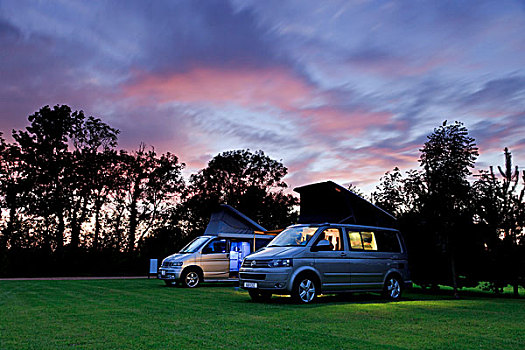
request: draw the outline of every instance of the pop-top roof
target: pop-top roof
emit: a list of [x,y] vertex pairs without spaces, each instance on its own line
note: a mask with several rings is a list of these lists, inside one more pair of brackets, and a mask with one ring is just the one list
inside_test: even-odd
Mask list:
[[206,228],[204,235],[212,235],[216,236],[220,234],[233,234],[237,235],[248,234],[253,236],[255,231],[266,231],[266,229],[231,206],[222,203],[211,215],[209,223]]
[[293,189],[300,194],[300,210],[299,223],[338,223],[385,227],[397,227],[396,218],[392,215],[356,194],[332,181],[326,181],[303,186]]

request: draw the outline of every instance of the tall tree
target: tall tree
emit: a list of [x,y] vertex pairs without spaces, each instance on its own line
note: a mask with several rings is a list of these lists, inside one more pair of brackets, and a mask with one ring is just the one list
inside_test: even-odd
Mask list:
[[444,251],[448,256],[452,282],[455,296],[457,296],[457,277],[455,255],[455,242],[456,236],[461,234],[457,229],[457,225],[461,222],[470,220],[472,213],[468,210],[472,207],[469,205],[471,189],[467,178],[470,174],[479,153],[473,138],[468,135],[468,131],[462,123],[458,122],[448,125],[446,121],[431,134],[421,150],[420,163],[423,169],[422,176],[427,191],[422,195],[422,211],[426,219],[431,221],[437,235],[441,242]]
[[[86,118],[83,111],[72,111],[70,107],[65,105],[52,107],[46,106],[28,117],[30,124],[24,131],[14,131],[13,136],[20,151],[20,163],[25,165],[28,181],[31,185],[33,200],[27,203],[28,211],[46,220],[46,229],[51,235],[42,233],[44,245],[61,253],[66,237],[66,231],[70,232],[70,247],[78,247],[82,224],[87,221],[97,179],[96,163],[93,159],[101,149],[105,151],[115,146],[118,132],[100,120],[92,117]],[[69,149],[73,144],[73,152]]]
[[480,171],[478,179],[474,184],[475,191],[476,213],[478,220],[487,225],[492,235],[487,243],[493,253],[497,255],[498,265],[502,266],[498,281],[493,282],[493,289],[498,290],[509,283],[513,284],[514,295],[519,296],[518,290],[521,266],[519,246],[525,236],[523,230],[525,226],[525,219],[524,215],[525,207],[524,199],[525,191],[525,171],[522,172],[522,181],[520,190],[520,174],[518,166],[513,166],[511,153],[506,147],[504,151],[505,163],[504,168],[498,165],[499,177],[495,174],[493,166],[487,171]]
[[141,241],[153,228],[164,223],[169,209],[176,203],[184,187],[184,182],[181,175],[184,164],[179,163],[177,157],[169,152],[158,157],[154,149],[146,150],[143,144],[132,154],[121,152],[120,157],[122,172],[121,193],[117,195],[118,209],[118,220],[122,219],[123,209],[128,218],[127,225],[127,243],[126,250],[130,252],[134,251],[137,241]]
[[380,183],[372,194],[371,196],[374,203],[381,208],[397,216],[407,210],[406,205],[403,176],[398,167],[396,167],[391,171],[386,172],[384,176],[380,178]]
[[[31,174],[34,186],[32,190],[35,195],[35,201],[32,210],[51,221],[48,229],[55,233],[46,240],[47,244],[53,244],[55,249],[60,252],[63,248],[66,228],[65,215],[70,188],[66,184],[67,167],[71,164],[71,155],[68,151],[68,143],[74,137],[74,133],[82,119],[82,115],[78,112],[72,112],[69,106],[64,105],[60,106],[56,105],[52,109],[47,105],[28,118],[31,124],[25,131],[14,131],[13,136],[20,148],[23,155],[23,159],[31,168]],[[56,222],[55,226],[52,221]]]
[[9,246],[13,248],[24,245],[21,228],[23,221],[28,221],[28,216],[23,220],[21,216],[29,200],[29,193],[30,185],[28,181],[26,165],[22,160],[20,150],[16,145],[6,143],[0,134],[0,210],[6,210],[8,217],[4,220],[5,226],[0,234],[0,250]]
[[204,230],[212,211],[221,203],[232,205],[257,222],[269,229],[284,227],[296,221],[296,213],[294,207],[298,202],[295,197],[283,191],[288,187],[282,179],[287,173],[287,169],[281,162],[274,160],[267,156],[261,151],[252,152],[248,150],[235,150],[221,153],[217,155],[209,162],[207,167],[191,176],[184,206],[185,212],[178,220],[186,225],[185,230],[193,235],[200,233]]
[[113,150],[117,143],[117,136],[119,131],[102,122],[100,119],[92,117],[85,118],[83,112],[79,111],[79,121],[75,126],[73,137],[73,143],[74,147],[71,166],[66,169],[67,173],[68,185],[72,190],[69,200],[70,204],[67,211],[71,230],[70,247],[75,248],[79,246],[82,224],[86,222],[92,209],[96,210],[95,226],[99,225],[97,217],[101,206],[100,202],[105,199],[101,195],[101,188],[111,184],[106,181],[108,177],[104,174],[108,169],[105,163],[108,159],[108,155],[113,154]]
[[93,165],[92,180],[93,209],[94,215],[93,242],[92,247],[95,252],[105,245],[102,244],[103,220],[104,214],[102,211],[104,207],[110,203],[112,197],[117,198],[114,194],[123,186],[120,185],[123,180],[121,176],[120,159],[118,153],[113,150],[105,150],[104,152],[96,153],[92,156],[89,164]]

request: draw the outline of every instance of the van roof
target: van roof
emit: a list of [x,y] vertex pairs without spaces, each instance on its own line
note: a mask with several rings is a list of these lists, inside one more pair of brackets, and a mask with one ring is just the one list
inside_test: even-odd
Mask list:
[[295,188],[294,190],[300,194],[300,212],[299,223],[317,223],[332,222],[342,224],[348,224],[367,225],[377,227],[397,227],[397,221],[394,216],[344,187],[339,185],[332,181],[325,181]]
[[338,227],[343,227],[356,229],[377,230],[385,230],[398,232],[399,230],[392,228],[388,227],[372,226],[363,225],[347,224],[334,223],[330,223],[324,222],[326,223],[317,223],[299,224],[288,226],[291,227],[298,227],[302,226],[311,227],[331,227],[329,226]]

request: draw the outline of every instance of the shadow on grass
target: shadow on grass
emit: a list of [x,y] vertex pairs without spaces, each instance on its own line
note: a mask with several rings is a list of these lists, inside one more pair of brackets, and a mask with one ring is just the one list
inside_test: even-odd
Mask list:
[[[385,299],[380,293],[342,293],[338,294],[330,294],[318,296],[315,303],[310,305],[324,305],[334,303],[357,303],[361,304],[396,303]],[[401,302],[406,301],[445,300],[455,300],[452,289],[448,287],[443,287],[439,289],[425,289],[418,286],[413,287],[404,291]],[[459,289],[459,299],[473,299],[488,298],[511,299],[525,299],[524,297],[516,298],[511,294],[507,293],[497,295],[488,291],[470,288],[471,289]],[[225,282],[206,282],[199,285],[199,289],[231,288],[237,291],[244,291],[238,287],[238,282],[231,281]],[[270,302],[271,304],[282,305],[297,305],[290,296],[278,295],[274,295]],[[174,288],[184,290],[180,283],[175,286],[168,286],[159,280],[157,288]],[[238,300],[240,302],[253,302],[246,293],[247,298]]]
[[[471,299],[478,298],[487,298],[510,299],[525,299],[522,295],[516,297],[511,293],[506,292],[501,294],[497,294],[493,292],[489,291],[485,291],[478,288],[463,288],[458,290],[459,298],[462,299],[467,298]],[[438,289],[427,289],[416,286],[411,289],[411,293],[415,293],[427,296],[440,296],[453,297],[453,291],[451,287],[442,287]]]
[[[315,303],[308,305],[313,307],[331,304],[351,303],[358,304],[394,304],[398,302],[441,300],[445,301],[448,300],[452,301],[457,300],[453,295],[452,290],[443,289],[430,291],[415,287],[405,291],[403,297],[398,301],[390,301],[386,299],[379,293],[347,293],[320,295],[316,299]],[[516,299],[509,295],[505,297],[499,296],[485,291],[465,290],[460,292],[460,299],[466,300],[494,298]],[[289,296],[274,295],[268,304],[283,305],[299,305]],[[254,302],[248,297],[244,300],[239,300],[239,302]]]
[[[301,307],[318,307],[333,304],[343,304],[347,303],[358,304],[395,304],[397,301],[391,301],[386,299],[378,293],[341,293],[339,294],[333,294],[321,295],[317,297],[315,302],[307,305],[296,303],[290,296],[280,295],[274,295],[269,302],[255,302],[250,299],[248,295],[246,299],[237,301],[240,303],[271,304],[276,305],[295,305]],[[446,298],[435,296],[431,298],[422,298],[418,295],[414,295],[408,294],[402,298],[399,302],[408,301],[429,300],[452,299],[452,297]]]

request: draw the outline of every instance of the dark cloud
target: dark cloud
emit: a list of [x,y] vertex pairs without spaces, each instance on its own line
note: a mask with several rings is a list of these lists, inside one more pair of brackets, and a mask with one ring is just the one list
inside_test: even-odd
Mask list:
[[272,44],[272,34],[258,23],[252,11],[248,8],[239,10],[234,9],[228,1],[210,0],[212,1],[177,1],[174,7],[174,3],[156,2],[145,5],[143,1],[135,2],[134,6],[140,7],[147,6],[145,21],[146,30],[148,34],[146,40],[141,41],[142,49],[142,56],[136,63],[140,64],[141,68],[154,71],[178,71],[201,65],[221,67],[263,67],[282,62],[283,58],[276,53],[275,48]]
[[389,51],[375,47],[363,47],[352,51],[348,56],[348,61],[352,63],[363,65],[374,64],[383,64],[401,60],[401,58],[394,55]]
[[[503,104],[508,103],[513,99],[519,97],[523,100],[525,96],[525,76],[515,76],[511,77],[491,80],[485,83],[483,87],[475,92],[461,98],[461,102],[465,105],[496,104]],[[519,104],[525,105],[525,101]]]

